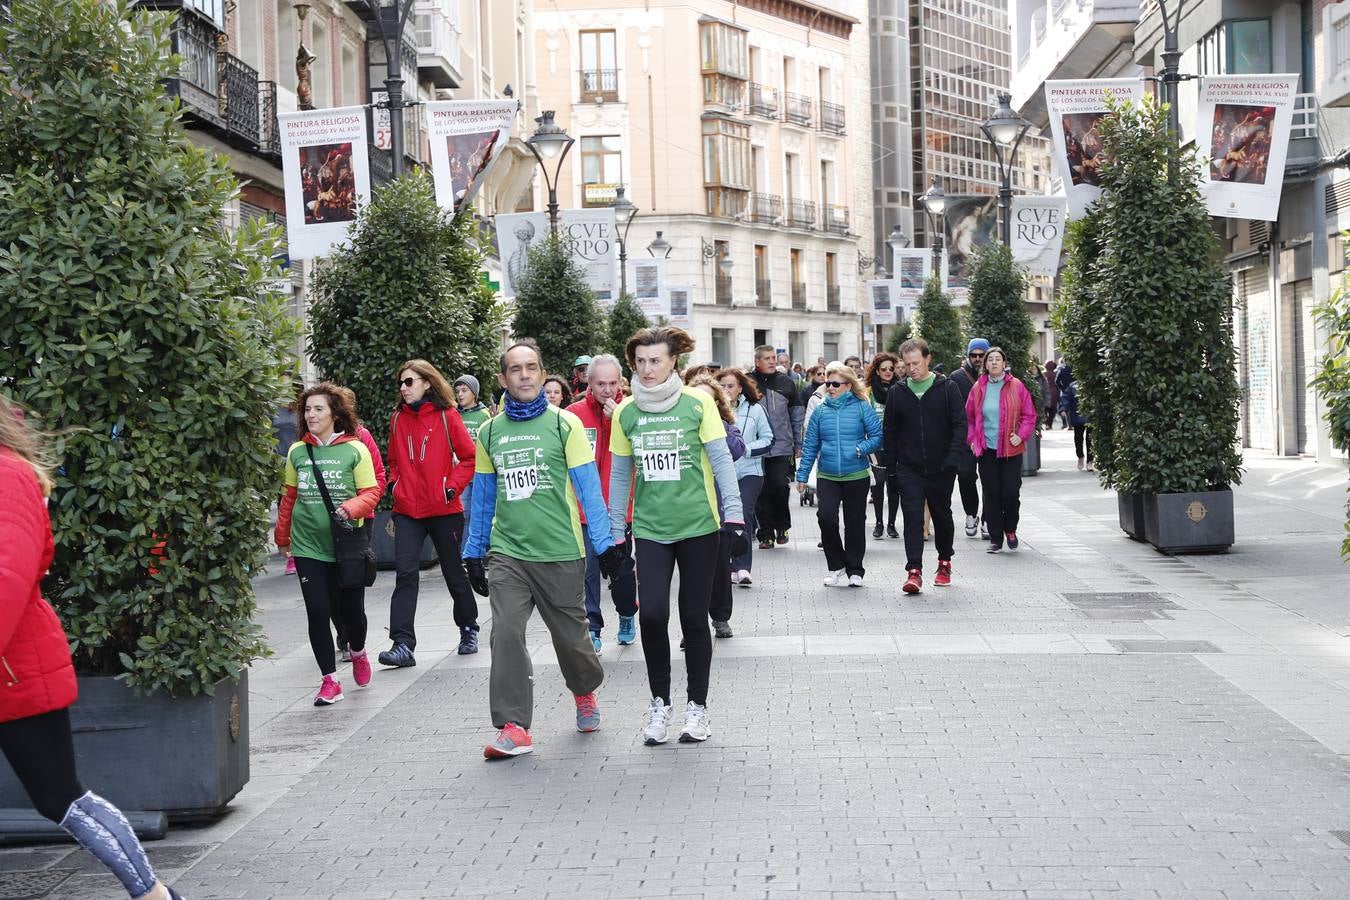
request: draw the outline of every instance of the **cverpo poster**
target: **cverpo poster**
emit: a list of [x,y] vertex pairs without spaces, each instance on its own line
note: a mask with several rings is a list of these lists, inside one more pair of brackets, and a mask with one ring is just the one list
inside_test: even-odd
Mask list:
[[946,283],[955,300],[964,300],[968,287],[968,270],[976,248],[997,241],[997,198],[991,195],[949,196],[944,213],[945,245],[947,257]]
[[1209,159],[1202,171],[1200,190],[1211,215],[1271,221],[1278,217],[1286,156],[1291,133],[1299,76],[1295,74],[1201,76],[1195,135],[1209,136],[1207,147],[1202,141],[1201,154]]
[[632,295],[636,304],[642,309],[648,320],[654,322],[660,318],[670,318],[670,309],[664,283],[667,260],[662,257],[646,259],[639,258],[628,260],[628,270],[627,274],[628,288]]
[[669,324],[688,330],[692,329],[693,324],[694,287],[690,285],[668,285],[666,290],[669,303]]
[[926,248],[905,248],[894,251],[894,281],[896,285],[894,300],[897,309],[906,317],[912,315],[932,270],[932,251]]
[[517,108],[516,100],[503,101],[433,101],[425,103],[427,131],[429,141],[433,176],[438,204],[444,209],[456,211],[469,204],[506,145]]
[[1025,267],[1029,275],[1053,276],[1058,272],[1065,221],[1065,199],[1058,196],[1013,196],[1011,203],[1011,250],[1014,262]]
[[892,279],[878,279],[867,282],[871,319],[873,325],[885,325],[896,324],[897,320],[895,297],[896,281]]
[[281,139],[287,218],[288,253],[292,259],[305,259],[323,256],[347,239],[359,208],[370,200],[370,182],[365,108],[360,106],[280,113],[278,122]]
[[1143,98],[1144,86],[1142,80],[1135,78],[1080,80],[1048,80],[1045,85],[1045,101],[1053,138],[1052,165],[1055,173],[1062,181],[1067,201],[1068,217],[1073,218],[1081,217],[1091,203],[1100,196],[1100,172],[1102,141],[1097,125],[1107,114],[1107,96],[1119,101],[1138,101]]
[[[559,232],[566,240],[573,256],[586,273],[587,282],[601,307],[608,307],[616,300],[618,286],[616,258],[617,248],[614,212],[612,208],[562,210],[559,214]],[[524,275],[528,267],[530,250],[547,237],[549,230],[548,215],[542,212],[497,215],[496,220],[498,248],[502,266],[501,290],[505,297],[515,296],[515,286]]]

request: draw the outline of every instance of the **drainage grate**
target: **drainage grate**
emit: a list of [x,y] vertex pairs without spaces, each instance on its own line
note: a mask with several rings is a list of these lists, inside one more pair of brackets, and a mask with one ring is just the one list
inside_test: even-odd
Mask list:
[[1350,846],[1350,831],[1342,830],[1334,830],[1329,832],[1331,836],[1336,838],[1346,844]]
[[1160,620],[1169,620],[1173,618],[1162,610],[1143,608],[1091,608],[1075,610],[1081,617],[1092,620],[1129,621]]
[[48,897],[73,874],[74,870],[58,869],[18,871],[0,873],[0,896],[9,900],[36,900]]
[[1182,609],[1177,604],[1164,598],[1161,594],[1154,592],[1069,592],[1061,595],[1067,602],[1082,609]]
[[1180,653],[1184,654],[1205,653],[1223,653],[1220,648],[1208,641],[1168,640],[1113,640],[1108,643],[1123,653]]

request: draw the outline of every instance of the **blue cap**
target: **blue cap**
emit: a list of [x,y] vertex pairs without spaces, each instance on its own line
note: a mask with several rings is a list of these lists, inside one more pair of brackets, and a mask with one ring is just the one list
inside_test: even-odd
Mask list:
[[983,338],[974,338],[970,340],[967,349],[967,355],[974,351],[978,350],[987,352],[990,348],[990,342]]

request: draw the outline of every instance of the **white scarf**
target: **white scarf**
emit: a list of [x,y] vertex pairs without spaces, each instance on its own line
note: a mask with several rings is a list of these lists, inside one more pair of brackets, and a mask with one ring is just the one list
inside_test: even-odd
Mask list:
[[635,403],[641,411],[652,413],[663,413],[669,411],[678,401],[684,385],[676,372],[672,371],[667,380],[662,384],[649,388],[643,385],[639,378],[634,378],[631,383],[632,393]]

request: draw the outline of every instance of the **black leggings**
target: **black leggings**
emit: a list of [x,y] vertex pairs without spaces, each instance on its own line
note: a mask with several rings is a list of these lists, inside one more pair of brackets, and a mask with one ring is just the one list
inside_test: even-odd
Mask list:
[[670,585],[677,564],[681,581],[678,596],[678,610],[685,647],[688,700],[706,705],[710,674],[712,643],[708,620],[713,581],[724,569],[716,564],[720,546],[720,533],[713,533],[666,544],[640,538],[636,540],[636,560],[640,602],[639,608],[640,632],[652,696],[671,702],[671,672],[668,628],[670,615]]
[[1085,460],[1090,463],[1092,459],[1091,442],[1090,433],[1087,428],[1087,424],[1077,424],[1072,426],[1074,434],[1074,441],[1076,456],[1079,461]]
[[873,478],[871,489],[871,500],[875,516],[875,520],[878,525],[882,524],[883,497],[889,487],[889,502],[887,510],[888,516],[885,523],[893,527],[896,523],[900,504],[899,478],[894,472],[888,472],[888,468],[883,466],[871,466]]
[[[713,621],[728,622],[731,618],[733,607],[732,587],[730,578],[731,570],[730,538],[719,531],[719,544],[717,550],[717,557],[714,563],[715,572],[711,588],[709,615]],[[747,531],[747,542],[751,533]]]
[[44,818],[60,824],[72,803],[85,794],[86,790],[81,784],[77,776],[69,713],[68,709],[61,709],[0,724],[0,749],[31,799],[35,808]]
[[298,556],[295,560],[306,609],[310,644],[322,674],[327,675],[336,672],[336,659],[333,633],[330,629],[330,621],[342,620],[343,625],[341,632],[354,653],[366,649],[367,621],[364,604],[364,587],[340,589],[337,582],[337,564]]

